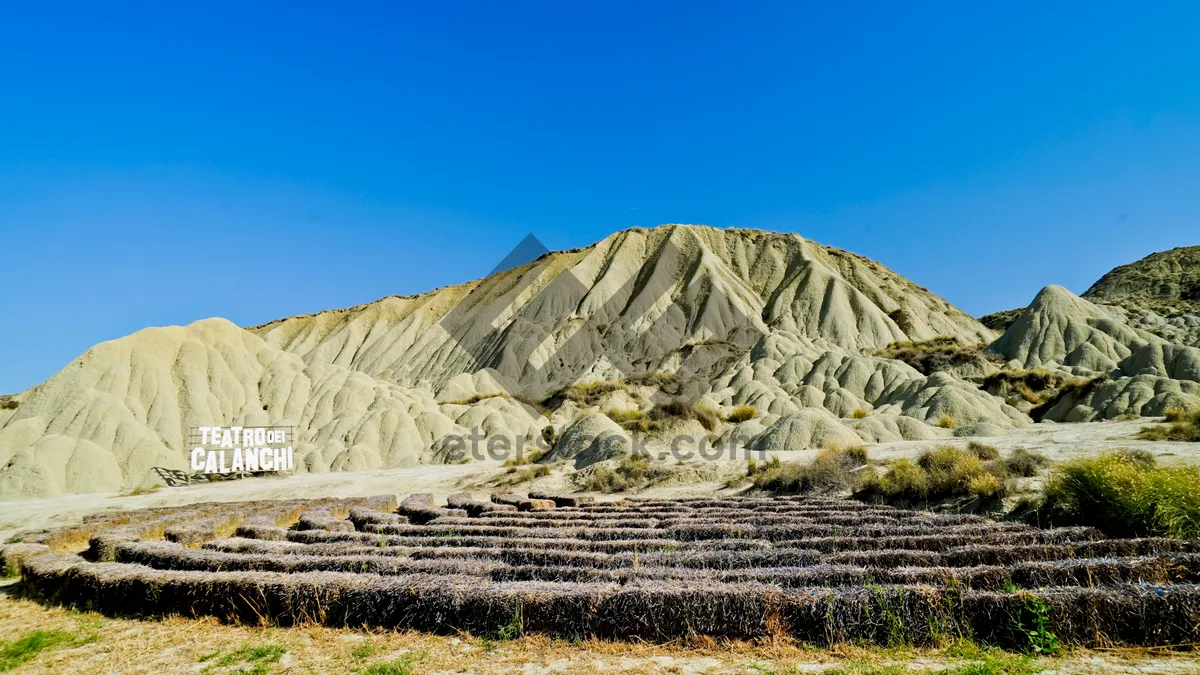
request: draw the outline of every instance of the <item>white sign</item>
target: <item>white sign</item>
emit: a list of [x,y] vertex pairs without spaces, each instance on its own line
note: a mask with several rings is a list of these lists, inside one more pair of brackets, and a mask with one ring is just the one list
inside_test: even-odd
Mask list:
[[192,471],[208,474],[221,474],[242,472],[294,471],[294,450],[292,446],[292,429],[288,427],[239,427],[201,426],[192,428],[190,462]]

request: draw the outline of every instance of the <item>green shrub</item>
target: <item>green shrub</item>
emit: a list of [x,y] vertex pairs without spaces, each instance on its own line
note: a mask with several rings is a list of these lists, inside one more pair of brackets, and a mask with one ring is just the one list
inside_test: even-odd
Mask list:
[[759,413],[758,409],[754,406],[749,404],[742,404],[737,406],[725,417],[725,421],[731,423],[741,423],[757,417]]
[[615,381],[601,381],[588,383],[577,383],[568,386],[542,401],[541,405],[547,408],[556,409],[567,401],[571,401],[584,408],[597,406],[607,395],[619,391],[627,391],[628,387],[625,382]]
[[1048,465],[1049,461],[1045,456],[1028,450],[1024,448],[1017,448],[1003,461],[1007,471],[1010,475],[1017,477],[1035,477],[1041,469]]
[[630,386],[644,386],[653,387],[665,394],[673,396],[682,393],[684,383],[677,374],[662,371],[631,374],[624,377],[623,382]]
[[863,419],[867,417],[868,413],[861,408],[857,408],[852,412],[851,417],[854,419]]
[[1142,428],[1137,436],[1139,439],[1156,441],[1165,440],[1169,441],[1200,442],[1200,410],[1189,412],[1178,409],[1171,409],[1166,412],[1164,424]]
[[1007,494],[1007,472],[1004,464],[998,461],[984,461],[977,453],[952,446],[941,446],[921,453],[916,462],[902,458],[891,463],[883,475],[869,478],[858,496],[879,501],[911,504],[960,498],[970,498],[983,502],[995,502]]
[[937,421],[936,426],[943,428],[949,429],[953,429],[955,426],[955,421],[952,416],[943,414]]
[[986,461],[990,461],[999,459],[1000,455],[999,451],[996,447],[975,441],[968,442],[967,449],[974,454],[980,459]]
[[1186,410],[1179,408],[1173,408],[1171,409],[1167,409],[1164,413],[1164,421],[1170,423],[1188,421],[1189,416]]
[[[998,361],[1000,358],[985,351],[987,344],[963,345],[956,338],[949,336],[940,336],[928,340],[892,342],[885,349],[875,352],[876,356],[904,361],[926,376],[938,371],[978,361]],[[893,319],[900,323],[894,315]]]
[[1097,387],[1111,380],[1110,375],[1106,373],[1093,377],[1068,378],[1056,385],[1056,389],[1053,396],[1047,398],[1029,411],[1030,417],[1036,421],[1041,421],[1048,412],[1064,400],[1070,400],[1077,401],[1086,397]]
[[714,431],[721,420],[716,412],[704,406],[677,399],[668,402],[657,404],[648,411],[637,410],[619,411],[605,411],[606,415],[625,429],[642,433],[656,433],[665,430],[672,422],[693,420],[698,421],[705,430]]
[[782,463],[773,457],[772,462],[753,475],[754,487],[778,493],[832,492],[857,489],[870,472],[857,470],[869,463],[865,448],[857,446],[845,449],[833,448],[822,450],[810,465],[797,462]]
[[671,472],[667,468],[652,464],[649,457],[645,455],[634,455],[626,458],[615,467],[604,464],[594,465],[587,470],[575,474],[577,483],[582,490],[609,493],[640,489],[661,481],[670,476]]
[[1111,452],[1097,457],[1076,459],[1057,468],[1047,482],[1039,506],[1028,517],[1047,525],[1086,525],[1096,527],[1114,537],[1163,536],[1181,538],[1200,538],[1200,468],[1180,466],[1159,466],[1148,455],[1128,452]]
[[1029,403],[1036,405],[1042,404],[1056,397],[1061,386],[1071,378],[1068,374],[1040,369],[1031,370],[1002,370],[991,374],[984,378],[980,388],[992,395],[1001,397],[1011,402],[1015,402],[1011,395],[1015,395]]
[[649,421],[647,413],[639,409],[631,409],[627,410],[606,410],[604,414],[619,425],[627,429],[636,429],[645,431],[641,428],[647,426]]

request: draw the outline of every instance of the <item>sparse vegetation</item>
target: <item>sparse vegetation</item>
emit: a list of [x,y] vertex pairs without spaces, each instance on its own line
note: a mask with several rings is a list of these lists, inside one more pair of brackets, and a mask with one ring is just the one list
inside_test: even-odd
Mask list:
[[991,461],[999,459],[1000,453],[996,447],[976,441],[969,441],[967,449],[982,461]]
[[446,402],[447,405],[465,405],[470,406],[485,400],[496,398],[503,398],[517,401],[525,405],[532,407],[540,413],[545,412],[545,407],[542,402],[534,400],[524,396],[511,394],[504,392],[494,392],[496,393],[477,394],[467,397]]
[[537,465],[527,466],[523,465],[510,467],[505,473],[501,474],[492,480],[491,484],[500,487],[522,484],[540,478],[551,475],[551,468],[546,465]]
[[[1018,523],[998,524],[984,517],[894,509],[832,497],[757,496],[595,501],[586,496],[493,494],[487,503],[459,494],[440,506],[424,492],[398,502],[394,495],[355,499],[211,504],[227,519],[242,513],[245,523],[232,539],[206,525],[194,527],[196,506],[105,514],[89,521],[92,552],[66,568],[58,557],[34,555],[21,560],[28,597],[178,622],[181,616],[215,616],[241,635],[212,641],[208,654],[191,647],[192,671],[227,668],[265,672],[293,649],[311,654],[310,642],[264,626],[274,624],[315,633],[318,625],[397,628],[419,639],[428,632],[457,632],[462,649],[504,654],[529,633],[604,639],[792,640],[822,645],[865,643],[908,649],[970,635],[986,644],[1044,654],[1062,644],[1152,646],[1181,644],[1194,637],[1197,591],[1190,542],[1109,539],[1083,530],[1042,530]],[[991,464],[966,448],[937,448],[911,464],[933,485],[939,472],[969,474],[962,466]],[[364,646],[362,633],[340,643],[341,662],[357,668],[398,656],[390,630],[370,634],[379,651]],[[163,520],[186,519],[203,548],[127,537]],[[860,448],[826,453],[841,468],[866,459]],[[431,656],[411,654],[412,663],[432,671]],[[774,460],[762,468],[747,466],[757,476],[780,468]],[[299,509],[297,527],[287,531],[284,516]],[[1153,616],[1155,631],[1143,631],[1139,618]],[[641,457],[623,467],[653,468]],[[1129,454],[1124,461],[1142,466],[1147,458]],[[1163,593],[1134,590],[1137,581]],[[217,625],[211,620],[178,625]],[[124,565],[91,564],[119,559]]]
[[600,381],[589,383],[577,383],[568,386],[544,400],[541,404],[548,408],[555,409],[561,406],[565,401],[571,401],[584,408],[598,406],[606,396],[619,391],[628,391],[628,385],[621,381]]
[[953,417],[949,415],[943,414],[936,423],[936,426],[947,429],[951,429],[955,428],[955,421]]
[[1001,370],[985,377],[979,388],[993,395],[1011,401],[1022,400],[1030,404],[1039,405],[1055,397],[1060,387],[1071,378],[1066,373],[1041,369],[1029,370]]
[[127,492],[114,495],[111,497],[126,497],[137,496],[156,493],[158,491],[164,486],[161,485],[155,485],[147,487],[139,486],[132,489]]
[[363,675],[411,675],[413,668],[412,659],[405,656],[404,658],[396,659],[385,662],[373,664],[362,671]]
[[979,321],[987,327],[998,332],[1004,332],[1010,327],[1023,312],[1025,308],[1017,308],[992,313],[979,318]]
[[634,455],[626,458],[614,467],[603,464],[595,465],[582,472],[576,474],[579,487],[583,490],[606,493],[622,492],[644,488],[668,478],[671,473],[667,468],[652,463],[649,457],[642,455]]
[[503,464],[504,467],[516,467],[534,464],[545,454],[546,450],[534,449],[533,450],[525,451],[518,455],[508,459]]
[[269,672],[268,665],[279,662],[287,651],[287,647],[277,644],[257,644],[243,646],[228,652],[216,651],[201,657],[201,662],[212,662],[201,671],[208,674],[214,667],[226,667],[243,664],[250,668],[239,668],[233,672],[245,675],[264,675]]
[[675,396],[681,394],[683,389],[683,381],[677,374],[673,373],[657,371],[658,372],[638,373],[627,375],[622,381],[629,386],[637,386],[652,387],[669,396]]
[[1032,477],[1037,475],[1039,471],[1049,465],[1049,460],[1042,454],[1030,451],[1024,448],[1016,448],[1004,462],[1008,473],[1015,477]]
[[999,357],[985,352],[987,344],[963,345],[955,337],[941,336],[927,340],[893,342],[883,349],[876,352],[876,356],[903,361],[924,374],[929,375],[935,372],[969,364],[974,362],[999,361]]
[[1137,437],[1142,440],[1163,441],[1200,442],[1200,410],[1192,411],[1187,411],[1179,409],[1173,409],[1166,411],[1163,424],[1145,427],[1138,433]]
[[10,642],[6,641],[0,643],[0,672],[6,672],[15,669],[36,657],[41,652],[55,648],[76,646],[89,640],[82,639],[69,632],[57,630],[34,630]]
[[17,401],[13,395],[0,396],[0,410],[16,410],[20,405],[19,401]]
[[648,412],[641,410],[605,411],[606,415],[626,430],[642,433],[659,433],[674,423],[691,420],[697,421],[708,431],[714,431],[719,424],[720,418],[717,412],[705,406],[676,399],[671,401],[654,405]]
[[832,448],[822,450],[811,463],[791,462],[782,463],[775,456],[765,465],[750,464],[748,473],[753,480],[754,487],[778,493],[799,494],[814,492],[828,492],[851,491],[856,490],[870,471],[865,468],[869,461],[865,448],[859,446],[844,449]]
[[758,417],[759,413],[758,409],[754,406],[749,404],[742,404],[733,408],[728,415],[725,416],[725,421],[733,424],[744,422]]
[[867,417],[868,413],[864,409],[860,408],[856,408],[851,414],[852,419],[863,419]]
[[1036,421],[1040,421],[1048,412],[1062,401],[1067,399],[1077,401],[1083,398],[1093,391],[1096,387],[1107,382],[1112,378],[1106,373],[1098,376],[1087,378],[1069,378],[1059,384],[1054,396],[1045,400],[1029,411],[1029,415]]
[[1096,457],[1075,459],[1058,467],[1048,479],[1040,502],[1028,517],[1046,525],[1083,525],[1095,527],[1110,535],[1123,537],[1160,536],[1180,538],[1200,538],[1200,469],[1188,466],[1160,466],[1149,453],[1118,451]]
[[[905,458],[893,461],[881,476],[871,476],[857,496],[864,499],[883,502],[917,505],[955,499],[971,499],[983,504],[992,505],[1008,493],[1006,465],[993,457],[993,447],[974,444],[980,447],[964,450],[954,446],[942,446],[923,452],[915,462]],[[982,456],[992,457],[985,461]]]

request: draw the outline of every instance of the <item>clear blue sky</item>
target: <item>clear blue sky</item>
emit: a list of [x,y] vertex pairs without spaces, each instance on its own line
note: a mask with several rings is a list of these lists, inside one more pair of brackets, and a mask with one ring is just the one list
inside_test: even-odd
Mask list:
[[0,19],[0,392],[19,391],[44,380],[92,344],[144,328],[222,315],[242,325],[461,282],[484,274],[529,232],[554,249],[584,245],[627,226],[682,222],[785,230],[870,256],[976,314],[1027,304],[1040,287],[1056,282],[1080,293],[1105,270],[1153,251],[1200,241],[1200,2],[812,3],[791,2],[568,3],[230,3],[3,3]]

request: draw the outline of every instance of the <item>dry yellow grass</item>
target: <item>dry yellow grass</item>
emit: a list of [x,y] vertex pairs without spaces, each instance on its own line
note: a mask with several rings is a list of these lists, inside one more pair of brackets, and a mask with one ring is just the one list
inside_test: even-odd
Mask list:
[[[129,620],[41,605],[20,597],[15,581],[0,587],[0,641],[11,641],[35,631],[62,631],[74,637],[72,641],[41,651],[11,672],[36,674],[69,672],[143,674],[194,672],[217,674],[237,672],[276,673],[359,673],[381,664],[407,664],[412,673],[551,673],[609,672],[632,673],[754,673],[820,672],[838,668],[914,664],[926,672],[962,662],[941,650],[889,649],[841,646],[826,650],[815,649],[784,639],[754,642],[719,642],[707,638],[664,644],[587,640],[574,643],[535,635],[500,643],[468,635],[433,635],[412,631],[357,630],[307,626],[284,628],[225,625],[214,619]],[[1104,651],[1103,653],[1077,651],[1042,663],[1050,670],[1075,673],[1194,672],[1195,656],[1190,652],[1157,653],[1152,650]],[[251,661],[255,649],[272,652],[272,658]]]

